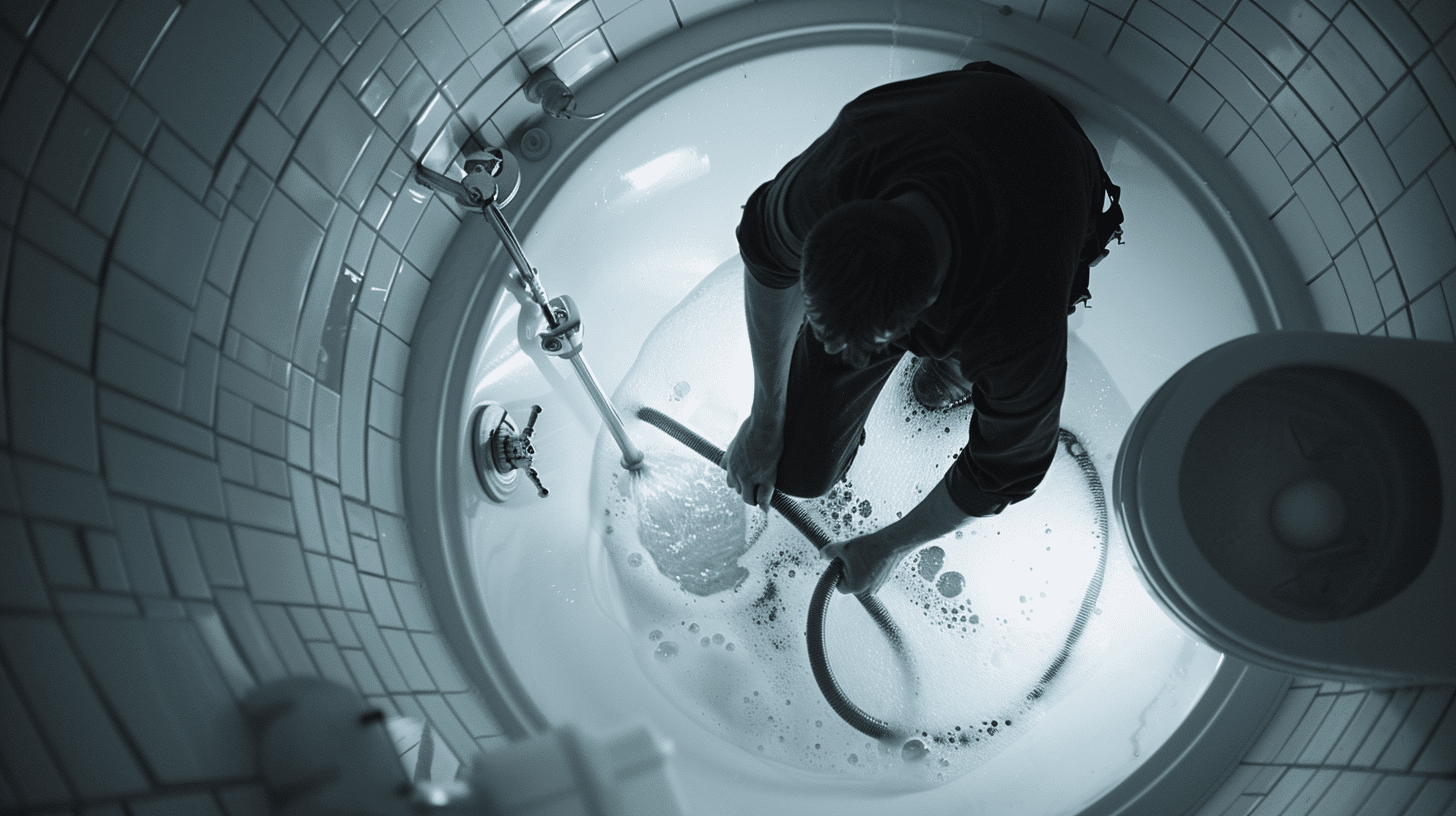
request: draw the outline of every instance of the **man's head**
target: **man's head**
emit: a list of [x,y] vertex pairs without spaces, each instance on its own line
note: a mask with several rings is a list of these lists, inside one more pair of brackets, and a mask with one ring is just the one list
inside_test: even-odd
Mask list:
[[821,217],[808,234],[804,243],[801,278],[810,328],[831,353],[839,353],[851,366],[864,367],[872,354],[911,330],[918,315],[934,300],[937,269],[931,236],[924,224],[906,208],[881,200],[860,200],[843,204]]

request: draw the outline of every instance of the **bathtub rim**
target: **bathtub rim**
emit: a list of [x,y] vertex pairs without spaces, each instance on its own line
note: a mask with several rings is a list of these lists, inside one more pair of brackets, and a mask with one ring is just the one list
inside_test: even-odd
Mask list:
[[[1155,161],[1177,183],[1228,254],[1261,331],[1277,328],[1319,328],[1313,307],[1286,246],[1260,212],[1246,184],[1232,175],[1191,127],[1110,60],[1023,17],[986,4],[950,4],[933,0],[850,0],[834,3],[834,19],[826,20],[826,4],[812,0],[777,0],[741,7],[697,23],[645,47],[575,89],[582,110],[607,110],[603,119],[587,124],[539,118],[511,133],[506,146],[514,148],[528,127],[543,127],[556,146],[543,162],[522,162],[522,193],[505,213],[523,239],[548,204],[553,190],[610,135],[653,103],[697,79],[748,59],[821,45],[890,44],[961,54],[972,43],[994,52],[993,58],[1049,89],[1079,115],[1090,109],[1078,99],[1098,99],[1097,117]],[[416,326],[406,378],[401,449],[407,522],[433,613],[464,674],[508,737],[514,740],[547,730],[551,725],[515,674],[493,633],[475,582],[459,495],[469,416],[462,403],[480,330],[505,283],[509,261],[483,219],[466,218],[439,263]],[[1231,771],[1281,701],[1290,678],[1225,656],[1207,689],[1170,738],[1129,776],[1081,812],[1086,816],[1140,813],[1179,814],[1196,807]],[[1114,104],[1100,88],[1131,89]],[[1056,63],[1037,55],[1056,52]]]

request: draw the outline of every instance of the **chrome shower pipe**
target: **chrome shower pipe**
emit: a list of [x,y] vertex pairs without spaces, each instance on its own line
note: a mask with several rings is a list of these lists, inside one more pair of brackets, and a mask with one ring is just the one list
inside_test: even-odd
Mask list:
[[[606,395],[582,353],[580,318],[576,313],[574,302],[568,297],[548,298],[537,272],[530,264],[517,237],[499,209],[497,201],[504,205],[514,195],[520,176],[513,155],[500,148],[491,148],[484,152],[472,154],[465,162],[466,176],[459,182],[417,163],[416,181],[437,192],[450,195],[466,208],[481,212],[500,239],[518,272],[512,278],[541,310],[549,329],[539,335],[543,351],[551,356],[569,359],[578,377],[622,453],[622,466],[634,472],[642,467],[645,457],[628,435],[619,414]],[[505,174],[512,185],[501,200],[501,185],[496,178]]]

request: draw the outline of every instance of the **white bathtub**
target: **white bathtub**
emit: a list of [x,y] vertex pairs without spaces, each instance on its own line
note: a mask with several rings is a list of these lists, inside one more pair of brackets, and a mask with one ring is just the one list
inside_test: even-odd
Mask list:
[[[1035,726],[987,763],[943,786],[911,793],[839,775],[813,774],[753,756],[672,703],[648,680],[634,654],[644,647],[623,628],[619,600],[602,589],[602,550],[589,534],[589,459],[602,424],[568,366],[538,352],[516,298],[500,290],[504,265],[484,224],[468,222],[441,266],[431,298],[457,302],[426,304],[445,352],[436,360],[413,359],[405,457],[416,538],[447,636],[482,657],[466,669],[510,734],[565,722],[603,733],[641,721],[676,744],[674,766],[689,813],[870,813],[935,807],[941,812],[1044,814],[1111,812],[1173,766],[1219,711],[1233,740],[1256,733],[1279,681],[1223,659],[1164,620],[1134,582],[1110,582],[1103,604],[1137,610],[1147,626],[1059,699]],[[1123,109],[1101,108],[1070,79],[1050,81],[1024,53],[964,39],[898,31],[890,38],[818,29],[709,59],[660,81],[655,93],[621,91],[612,115],[583,135],[581,123],[551,123],[559,145],[538,167],[527,165],[523,201],[506,209],[508,219],[521,224],[525,250],[551,294],[571,294],[584,313],[586,355],[609,394],[623,377],[652,328],[707,273],[735,254],[739,204],[825,128],[843,103],[870,86],[989,58],[1023,72],[1059,94],[1085,125],[1113,179],[1123,187],[1128,242],[1092,273],[1092,307],[1071,318],[1076,337],[1105,368],[1125,420],[1182,363],[1230,338],[1299,320],[1301,304],[1285,307],[1248,247],[1264,239],[1232,219],[1179,159]],[[552,496],[538,500],[528,486],[503,505],[487,500],[475,481],[463,441],[471,410],[484,401],[501,402],[519,422],[539,403],[535,464]],[[433,462],[420,464],[411,444],[444,447]],[[1113,531],[1113,570],[1127,568],[1119,532]],[[1098,463],[1109,478],[1116,444]],[[442,396],[413,390],[420,382],[445,391]],[[1205,761],[1204,775],[1222,773],[1219,761]]]

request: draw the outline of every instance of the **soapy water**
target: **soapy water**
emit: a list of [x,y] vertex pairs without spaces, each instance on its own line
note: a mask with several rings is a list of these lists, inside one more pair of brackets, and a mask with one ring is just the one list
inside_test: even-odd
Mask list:
[[[694,719],[753,754],[805,770],[919,786],[940,784],[976,768],[1034,726],[1048,708],[1093,672],[1111,637],[1100,607],[1051,687],[1035,701],[1027,698],[1065,641],[1098,560],[1101,544],[1093,499],[1074,460],[1061,449],[1036,495],[996,517],[974,520],[906,558],[877,596],[902,628],[916,677],[860,606],[845,597],[830,606],[825,638],[830,664],[846,697],[872,716],[907,728],[884,741],[871,740],[841,720],[821,695],[809,668],[805,630],[810,594],[827,562],[784,518],[748,506],[724,484],[723,472],[635,415],[646,404],[684,423],[721,448],[731,440],[751,398],[751,370],[742,315],[741,264],[734,259],[711,274],[657,326],[613,398],[648,459],[644,472],[627,474],[609,435],[599,437],[592,473],[593,540],[601,540],[609,567],[592,576],[600,591],[610,594],[644,671],[661,693]],[[964,445],[971,407],[934,412],[920,407],[909,391],[909,355],[891,377],[866,425],[867,441],[846,478],[822,498],[801,504],[836,541],[863,534],[892,523],[932,489]],[[1127,408],[1090,352],[1073,343],[1062,424],[1075,430],[1106,471],[1126,423]],[[1134,582],[1121,560],[1109,569],[1102,597],[1111,598]]]

